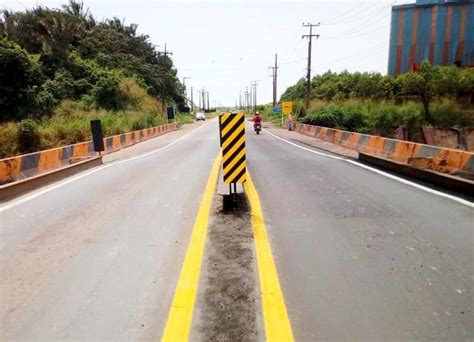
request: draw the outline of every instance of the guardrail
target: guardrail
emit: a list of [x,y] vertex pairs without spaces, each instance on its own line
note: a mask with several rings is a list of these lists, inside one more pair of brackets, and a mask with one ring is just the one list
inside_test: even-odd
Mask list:
[[[17,156],[0,160],[0,185],[18,181],[60,169],[82,161],[90,159],[99,155],[94,150],[92,140],[84,142]],[[178,125],[174,123],[107,137],[104,138],[105,153],[110,153],[137,143],[163,134],[177,129]]]
[[399,163],[411,165],[420,168],[453,175],[457,175],[474,180],[474,153],[461,150],[445,148],[441,147],[369,135],[329,128],[298,123],[294,123],[294,130],[303,134],[359,151],[359,152],[381,157],[389,160],[393,160]]

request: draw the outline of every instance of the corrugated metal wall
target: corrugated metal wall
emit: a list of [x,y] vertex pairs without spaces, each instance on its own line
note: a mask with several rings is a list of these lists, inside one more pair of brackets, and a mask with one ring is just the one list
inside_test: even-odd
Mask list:
[[456,1],[440,1],[434,5],[428,1],[418,0],[417,4],[394,6],[392,9],[388,73],[394,75],[416,69],[422,61],[428,60],[433,64],[449,65],[461,62],[461,66],[474,66],[474,0]]

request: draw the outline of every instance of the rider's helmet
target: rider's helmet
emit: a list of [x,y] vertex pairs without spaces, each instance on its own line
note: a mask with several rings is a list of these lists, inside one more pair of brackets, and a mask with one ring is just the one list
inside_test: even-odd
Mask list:
[[257,110],[255,114],[257,115],[261,115],[260,114]]

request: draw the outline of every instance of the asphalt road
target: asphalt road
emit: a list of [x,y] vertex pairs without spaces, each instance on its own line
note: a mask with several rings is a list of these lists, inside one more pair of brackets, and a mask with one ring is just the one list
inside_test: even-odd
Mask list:
[[[0,258],[1,262],[0,281],[0,339],[47,340],[57,339],[80,340],[113,340],[160,339],[163,330],[202,194],[213,162],[219,151],[217,122],[204,125],[169,148],[141,158],[111,166],[0,213]],[[187,133],[179,131],[152,140],[156,141],[175,139]],[[132,148],[137,153],[143,152],[140,144]],[[131,153],[126,150],[120,152],[122,157]]]
[[[344,161],[305,151],[266,134],[257,136],[247,129],[248,166],[259,194],[286,304],[295,338],[301,341],[337,339],[474,339],[474,210],[452,200],[397,181]],[[134,340],[139,339],[158,340],[162,334],[202,194],[214,160],[219,150],[216,120],[194,130],[181,130],[108,156],[106,166],[43,194],[31,200],[26,200],[0,212],[0,339]],[[177,139],[182,139],[164,150],[153,151]]]
[[260,196],[271,244],[295,339],[299,341],[349,339],[424,339],[461,340],[474,339],[474,212],[472,208],[383,176],[347,162],[305,151],[264,133],[260,136],[248,134],[248,166]]

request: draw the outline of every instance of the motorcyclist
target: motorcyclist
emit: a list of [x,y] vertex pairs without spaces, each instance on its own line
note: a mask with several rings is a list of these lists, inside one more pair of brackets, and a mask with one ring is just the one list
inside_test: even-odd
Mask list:
[[259,112],[257,111],[254,116],[252,120],[254,123],[254,129],[255,129],[257,125],[261,125],[262,117],[261,117]]

